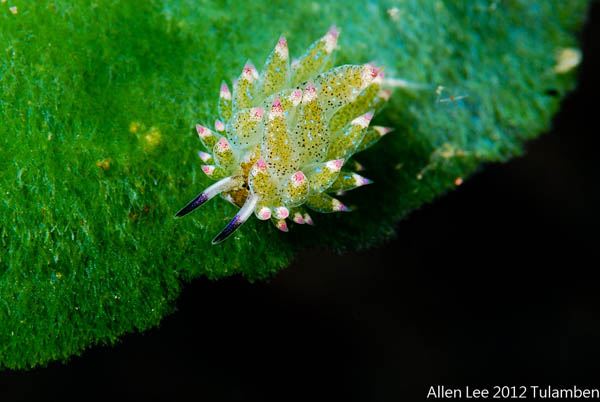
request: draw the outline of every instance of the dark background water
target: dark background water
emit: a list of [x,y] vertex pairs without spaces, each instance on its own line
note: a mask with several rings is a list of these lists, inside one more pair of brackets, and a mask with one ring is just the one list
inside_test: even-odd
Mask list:
[[0,401],[57,400],[75,396],[85,400],[103,393],[111,398],[228,401],[308,401],[317,399],[375,401],[424,400],[430,385],[463,386],[521,385],[600,386],[600,279],[594,278],[599,266],[600,180],[598,137],[600,117],[600,3],[595,3],[588,26],[582,35],[584,55],[578,90],[567,97],[550,133],[529,144],[527,154],[506,164],[489,165],[453,192],[428,205],[397,226],[398,237],[381,248],[340,256],[317,250],[305,254],[269,282],[250,284],[240,277],[214,282],[200,279],[186,285],[177,304],[178,311],[164,319],[160,327],[141,334],[129,334],[115,347],[94,347],[66,364],[55,363],[29,372],[0,372]]

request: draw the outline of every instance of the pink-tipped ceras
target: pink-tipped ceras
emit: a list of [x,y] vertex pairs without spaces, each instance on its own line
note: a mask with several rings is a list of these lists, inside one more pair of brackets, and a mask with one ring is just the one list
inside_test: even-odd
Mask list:
[[234,80],[231,92],[225,81],[221,84],[218,109],[221,118],[215,122],[215,131],[200,125],[196,127],[199,137],[207,151],[199,154],[204,163],[202,171],[216,181],[177,213],[177,218],[186,215],[218,194],[239,207],[239,212],[220,234],[215,237],[213,243],[222,242],[254,213],[259,220],[271,220],[278,229],[288,232],[287,217],[299,224],[314,223],[304,207],[323,213],[350,210],[345,205],[329,194],[338,194],[372,182],[356,173],[344,170],[344,166],[354,154],[371,146],[391,129],[370,125],[371,119],[389,97],[390,92],[382,88],[383,71],[372,63],[361,65],[347,65],[331,68],[339,31],[333,25],[324,37],[313,43],[303,56],[290,64],[287,41],[281,37],[259,73],[250,60],[246,63],[239,78]]

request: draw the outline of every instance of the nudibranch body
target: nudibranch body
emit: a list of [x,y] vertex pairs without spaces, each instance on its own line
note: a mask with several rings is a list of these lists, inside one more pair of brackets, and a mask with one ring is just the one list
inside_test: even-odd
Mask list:
[[198,124],[196,128],[201,141],[208,152],[200,152],[203,172],[216,182],[201,193],[176,214],[177,218],[186,215],[218,194],[240,208],[235,217],[214,240],[213,244],[223,241],[254,213],[259,220],[271,220],[279,230],[288,231],[287,217],[299,224],[314,224],[305,207],[323,213],[350,210],[341,202],[332,196],[371,183],[370,180],[343,168],[354,154],[368,148],[392,129],[370,125],[371,119],[390,96],[390,91],[382,89],[383,71],[372,63],[361,65],[347,65],[331,68],[339,31],[333,25],[324,37],[313,43],[303,56],[290,64],[286,39],[281,37],[268,57],[260,74],[249,60],[239,78],[233,81],[232,92],[225,82],[221,85],[218,108],[220,117],[215,123],[215,131]]

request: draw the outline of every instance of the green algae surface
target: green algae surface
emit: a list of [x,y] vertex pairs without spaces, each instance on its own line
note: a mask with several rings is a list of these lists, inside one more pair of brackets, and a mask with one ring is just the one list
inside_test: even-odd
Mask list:
[[[0,324],[0,368],[26,368],[70,357],[93,343],[114,343],[122,333],[154,327],[172,308],[183,283],[195,277],[220,278],[239,273],[251,280],[266,278],[286,266],[299,251],[322,244],[339,251],[370,246],[393,236],[394,224],[410,212],[459,184],[486,161],[503,161],[522,152],[524,142],[547,130],[564,94],[575,86],[575,69],[564,71],[558,67],[563,49],[577,48],[576,33],[582,28],[588,1],[459,1],[356,1],[352,2],[260,1],[253,2],[172,0],[132,2],[105,0],[86,2],[60,0],[29,2],[11,0],[0,4]],[[374,123],[394,127],[395,131],[357,158],[374,184],[355,190],[343,199],[355,212],[335,215],[314,214],[315,227],[293,225],[287,234],[253,218],[222,245],[211,246],[211,240],[236,212],[234,206],[216,198],[185,219],[173,220],[173,213],[211,182],[200,170],[199,142],[193,128],[196,123],[211,125],[216,117],[220,81],[238,76],[248,57],[260,66],[282,33],[287,37],[291,55],[296,56],[334,23],[342,29],[335,64],[375,62],[385,67],[387,77],[406,79],[423,87],[398,89]]]

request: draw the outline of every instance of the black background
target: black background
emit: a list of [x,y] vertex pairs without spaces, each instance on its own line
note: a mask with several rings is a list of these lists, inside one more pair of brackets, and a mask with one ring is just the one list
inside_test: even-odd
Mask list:
[[397,238],[381,248],[340,256],[317,250],[308,252],[268,282],[251,284],[239,277],[216,282],[200,279],[184,286],[177,312],[165,318],[160,327],[141,334],[129,334],[115,347],[93,347],[66,364],[55,363],[27,372],[0,372],[0,401],[87,399],[102,394],[111,398],[226,401],[307,401],[319,399],[351,401],[410,401],[424,399],[430,385],[469,386],[515,385],[600,386],[600,281],[593,276],[599,265],[599,183],[598,154],[600,77],[600,3],[596,3],[582,37],[584,56],[578,90],[567,97],[553,123],[553,130],[529,144],[527,154],[506,164],[488,165],[459,188],[417,212],[397,226]]

